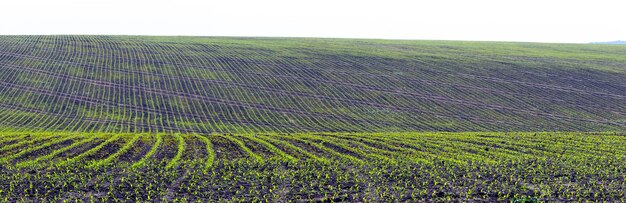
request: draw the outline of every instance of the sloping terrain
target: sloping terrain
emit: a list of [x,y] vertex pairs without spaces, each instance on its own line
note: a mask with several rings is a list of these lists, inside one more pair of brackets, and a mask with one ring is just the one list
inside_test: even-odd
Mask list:
[[620,131],[626,130],[626,46],[475,42],[357,40],[337,39],[224,38],[192,37],[76,36],[0,36],[0,128],[14,130],[93,132],[213,132],[410,131]]

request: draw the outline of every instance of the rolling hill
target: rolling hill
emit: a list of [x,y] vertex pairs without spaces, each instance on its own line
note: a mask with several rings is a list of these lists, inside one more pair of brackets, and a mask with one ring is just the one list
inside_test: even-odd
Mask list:
[[0,128],[8,130],[94,132],[179,132],[184,133],[319,132],[438,131],[625,131],[626,124],[626,46],[521,43],[334,39],[191,37],[91,36],[0,36]]
[[352,39],[187,37],[98,36],[0,36],[0,202],[388,202],[519,202],[626,201],[626,153],[626,47],[610,45],[543,44],[533,43],[376,40]]

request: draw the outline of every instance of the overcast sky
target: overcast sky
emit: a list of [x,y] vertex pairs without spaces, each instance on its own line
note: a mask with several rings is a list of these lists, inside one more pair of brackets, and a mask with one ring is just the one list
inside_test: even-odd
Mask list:
[[404,1],[394,0],[369,1],[365,0],[316,0],[308,1],[286,0],[5,0],[0,0],[0,34],[91,34],[237,36],[321,37],[344,38],[423,39],[452,40],[508,41],[554,42],[583,43],[598,41],[626,40],[626,0],[591,0],[587,1],[557,0],[433,0],[429,1],[409,0]]

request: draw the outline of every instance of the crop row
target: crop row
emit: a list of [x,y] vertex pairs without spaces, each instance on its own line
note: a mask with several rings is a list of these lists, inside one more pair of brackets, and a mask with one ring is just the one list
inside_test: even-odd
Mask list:
[[[333,49],[311,40],[277,40],[268,45],[263,39],[243,40],[200,38],[137,38],[99,36],[1,36],[0,44],[0,128],[20,130],[131,133],[137,132],[198,133],[302,132],[351,131],[471,131],[596,130],[600,131],[624,129],[626,85],[622,74],[610,74],[587,67],[570,67],[569,58],[547,57],[545,64],[527,60],[504,63],[509,56],[480,55],[482,50],[471,50],[469,45],[457,44],[451,46],[467,50],[455,55],[447,52],[445,48],[425,43],[408,46],[416,52],[401,52],[407,45],[378,42],[338,41]],[[376,53],[370,53],[371,43],[380,44]],[[493,49],[501,49],[503,45],[494,45]],[[467,58],[467,54],[474,54],[477,58]],[[578,51],[582,54],[595,54],[591,52]]]
[[283,201],[288,200],[321,201],[415,201],[423,200],[502,201],[524,196],[531,196],[547,201],[599,200],[625,201],[625,186],[626,136],[613,133],[318,133],[278,134],[125,134],[45,133],[2,133],[0,137],[0,198],[4,201],[55,201],[79,199],[85,201],[93,200],[104,201]]

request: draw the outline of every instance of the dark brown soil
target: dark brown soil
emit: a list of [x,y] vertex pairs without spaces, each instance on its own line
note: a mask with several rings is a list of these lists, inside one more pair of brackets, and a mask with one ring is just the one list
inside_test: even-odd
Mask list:
[[194,136],[186,136],[185,139],[186,144],[186,148],[181,159],[186,161],[191,160],[202,160],[207,158],[208,152],[207,154],[206,144],[201,140]]
[[127,162],[134,163],[134,162],[138,161],[145,156],[151,148],[153,143],[155,142],[155,139],[144,139],[140,138],[131,148],[130,150],[120,156],[118,159],[121,162]]
[[264,158],[268,158],[276,155],[274,154],[268,149],[264,146],[254,141],[249,139],[245,136],[241,136],[236,138],[239,139],[244,142],[246,147],[247,147],[255,153],[263,157]]
[[105,141],[106,140],[99,138],[97,138],[92,141],[78,146],[68,150],[59,154],[51,160],[52,163],[59,162],[57,161],[68,159],[79,155],[89,150]]
[[219,160],[225,160],[223,161],[230,160],[243,158],[247,158],[248,156],[237,144],[230,141],[222,137],[216,136],[213,136],[209,137],[214,147],[216,155],[216,159]]
[[27,153],[20,157],[13,160],[13,163],[17,163],[29,160],[35,159],[38,157],[44,156],[54,151],[55,150],[68,146],[72,144],[77,140],[71,139],[73,140],[67,140],[63,142],[59,143],[31,152]]
[[165,160],[169,160],[176,156],[176,155],[178,148],[178,142],[173,135],[164,135],[162,136],[163,140],[153,157],[153,159],[157,160],[158,161]]

